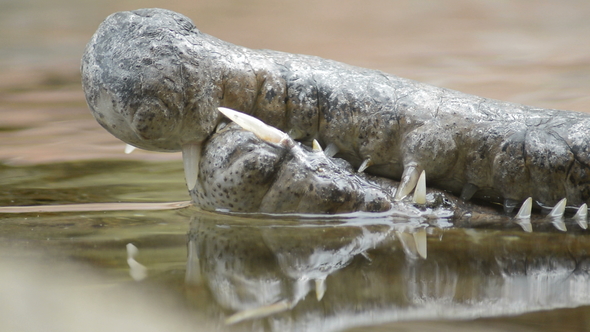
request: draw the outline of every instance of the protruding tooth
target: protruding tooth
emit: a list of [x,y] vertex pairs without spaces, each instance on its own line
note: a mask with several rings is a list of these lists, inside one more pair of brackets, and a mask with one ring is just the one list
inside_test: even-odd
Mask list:
[[339,148],[333,143],[329,143],[324,151],[325,155],[329,157],[333,157],[335,155],[339,152]]
[[367,169],[369,167],[373,165],[373,163],[370,157],[366,159],[365,159],[358,169],[357,172],[360,173]]
[[129,154],[133,152],[133,151],[137,148],[129,144],[126,144],[124,152],[126,153],[124,154]]
[[507,213],[511,213],[518,204],[519,202],[516,200],[506,198],[508,199],[505,199],[503,204],[504,212]]
[[421,228],[414,232],[413,235],[414,239],[416,248],[419,255],[421,257],[424,259],[428,258],[427,257],[427,241],[426,232],[425,228]]
[[567,230],[563,217],[567,201],[566,198],[564,198],[558,202],[553,208],[549,214],[548,216],[552,221],[552,223],[558,230],[566,232]]
[[426,202],[426,180],[425,171],[423,170],[420,175],[417,182],[416,187],[414,191],[413,201],[418,204],[425,204]]
[[321,301],[326,291],[326,286],[325,279],[323,278],[321,279],[315,279],[315,287],[316,297],[317,301]]
[[549,214],[549,217],[554,218],[562,218],[564,214],[567,201],[566,198],[564,198],[558,202],[553,208]]
[[312,148],[314,152],[322,152],[323,150],[321,146],[317,140],[315,138],[312,143]]
[[528,197],[523,203],[515,217],[517,219],[530,219],[532,211],[532,197]]
[[578,210],[574,216],[574,218],[578,224],[582,229],[587,229],[588,227],[587,216],[588,212],[588,208],[586,203],[584,203]]
[[249,115],[224,107],[218,107],[218,110],[241,127],[246,130],[253,132],[257,137],[268,142],[279,144],[290,139],[288,135],[275,127],[270,126],[259,120]]
[[520,208],[515,217],[515,222],[526,232],[532,232],[532,225],[530,221],[532,210],[532,197],[528,197],[523,203]]
[[196,185],[199,172],[199,166],[201,154],[201,143],[189,143],[182,146],[182,154],[185,174],[185,178],[189,191],[193,190]]
[[409,194],[416,186],[417,181],[420,174],[418,167],[414,164],[405,167],[402,177],[394,198],[395,201],[399,201]]
[[460,198],[465,201],[469,201],[477,191],[479,189],[478,186],[475,185],[471,183],[466,183],[468,184],[465,184],[460,195]]

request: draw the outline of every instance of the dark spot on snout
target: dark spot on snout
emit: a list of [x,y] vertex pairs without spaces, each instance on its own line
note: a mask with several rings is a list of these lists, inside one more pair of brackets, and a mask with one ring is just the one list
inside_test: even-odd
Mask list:
[[508,150],[509,143],[504,143],[506,144],[503,144],[502,148],[502,152],[506,152],[507,148]]
[[271,89],[266,93],[265,98],[268,100],[266,101],[271,101],[276,95],[276,91],[275,93],[274,89]]

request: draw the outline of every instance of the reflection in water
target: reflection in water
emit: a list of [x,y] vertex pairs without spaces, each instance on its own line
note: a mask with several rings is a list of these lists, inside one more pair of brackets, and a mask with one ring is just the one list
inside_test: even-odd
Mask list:
[[278,225],[269,221],[252,220],[213,220],[200,215],[193,217],[189,240],[189,258],[187,266],[187,283],[204,279],[215,299],[225,313],[226,323],[238,323],[239,328],[262,326],[271,331],[333,331],[360,325],[415,319],[454,319],[518,314],[531,311],[590,304],[589,245],[586,236],[553,232],[529,234],[521,231],[425,228],[418,224],[371,223],[367,224],[339,223],[282,223]]

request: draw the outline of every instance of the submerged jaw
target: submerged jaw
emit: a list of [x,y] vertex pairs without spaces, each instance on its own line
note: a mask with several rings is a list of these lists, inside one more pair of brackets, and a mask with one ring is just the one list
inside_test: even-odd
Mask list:
[[[245,114],[229,109],[221,107],[217,109],[222,113],[245,129],[250,131],[265,141],[277,144],[287,144],[292,141],[287,134],[273,127],[267,125],[257,119]],[[197,184],[199,173],[199,168],[203,144],[203,142],[192,142],[181,145],[186,184],[189,191],[194,190]]]

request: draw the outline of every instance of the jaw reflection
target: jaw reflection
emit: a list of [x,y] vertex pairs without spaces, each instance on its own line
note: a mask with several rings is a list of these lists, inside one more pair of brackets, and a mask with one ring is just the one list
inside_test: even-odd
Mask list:
[[283,223],[279,225],[266,221],[226,219],[213,220],[200,216],[193,219],[190,232],[187,282],[195,281],[197,274],[204,279],[216,301],[223,308],[225,323],[264,324],[272,331],[311,330],[316,331],[337,330],[361,325],[403,320],[444,318],[453,319],[517,314],[537,310],[584,305],[590,303],[587,247],[582,238],[560,233],[537,233],[533,235],[516,231],[424,228],[417,224],[319,224]]
[[[187,270],[190,274],[199,269],[218,303],[223,307],[237,313],[227,318],[227,323],[235,323],[242,320],[263,317],[293,308],[301,302],[308,303],[312,298],[316,303],[324,301],[324,295],[330,291],[326,279],[352,263],[357,257],[370,263],[369,250],[384,242],[393,243],[395,234],[395,226],[387,224],[379,224],[363,226],[321,225],[310,225],[304,228],[297,224],[278,226],[267,222],[253,223],[251,219],[245,223],[220,224],[215,221],[196,218],[192,221],[189,244],[189,260]],[[414,244],[409,250],[415,252],[415,257],[419,255]],[[187,281],[193,279],[189,274]]]

